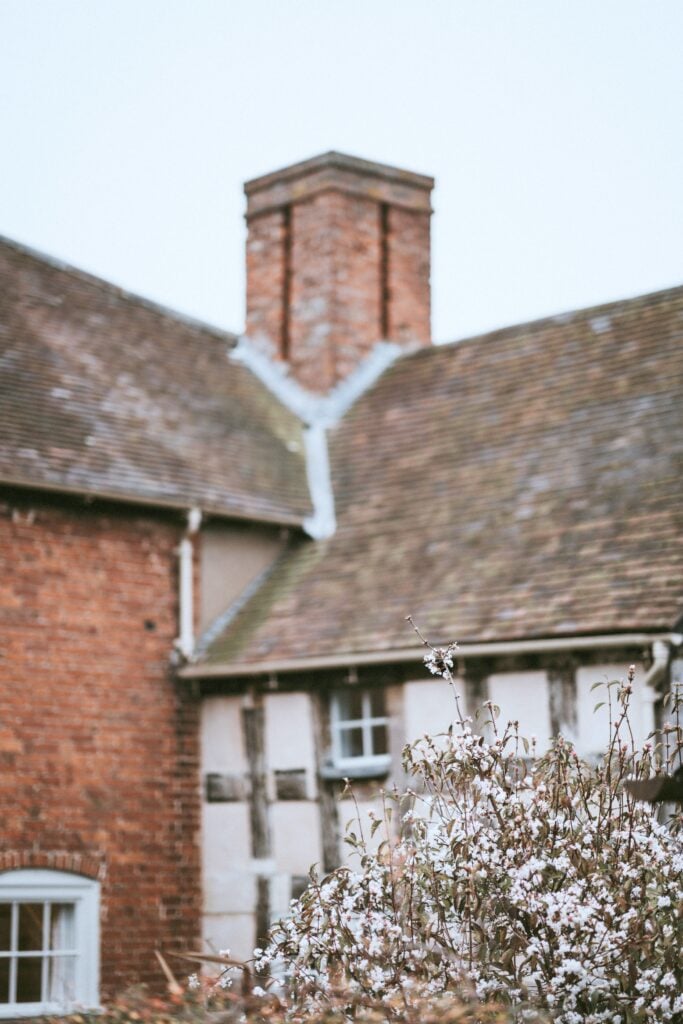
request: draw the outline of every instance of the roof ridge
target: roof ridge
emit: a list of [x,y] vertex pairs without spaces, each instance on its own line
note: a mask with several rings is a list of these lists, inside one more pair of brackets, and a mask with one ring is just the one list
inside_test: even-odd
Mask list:
[[670,297],[683,297],[683,284],[680,284],[598,304],[565,310],[512,324],[507,324],[474,334],[445,341],[438,341],[429,346],[402,352],[403,358],[413,358],[430,352],[439,351],[460,345],[479,342],[489,338],[510,335],[534,329],[540,330],[547,326],[568,324],[575,319],[582,319],[591,316],[596,319],[600,316],[618,309],[625,309],[632,305],[664,301]]
[[185,314],[152,299],[146,297],[52,255],[43,252],[27,244],[0,234],[0,245],[52,268],[78,279],[95,285],[101,289],[125,300],[132,302],[164,317],[200,330],[221,341],[228,341],[236,345],[239,338],[238,332],[231,332],[189,314]]

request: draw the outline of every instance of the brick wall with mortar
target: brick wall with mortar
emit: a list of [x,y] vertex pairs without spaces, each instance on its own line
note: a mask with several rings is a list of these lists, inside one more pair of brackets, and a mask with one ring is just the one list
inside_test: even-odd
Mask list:
[[288,362],[295,377],[312,391],[325,392],[347,376],[379,340],[393,340],[408,346],[430,344],[430,227],[432,178],[333,152],[247,182],[247,334],[256,341],[266,341],[275,356]]
[[17,867],[47,867],[75,871],[102,880],[101,987],[104,999],[132,983],[162,984],[153,950],[176,951],[194,946],[199,930],[200,904],[198,754],[198,710],[195,700],[172,682],[168,658],[177,632],[177,545],[184,527],[177,519],[119,507],[98,508],[13,494],[0,499],[0,871]]

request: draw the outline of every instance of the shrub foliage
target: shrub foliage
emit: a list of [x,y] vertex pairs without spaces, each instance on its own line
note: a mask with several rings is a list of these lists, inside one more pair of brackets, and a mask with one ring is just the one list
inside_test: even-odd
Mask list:
[[[422,739],[404,750],[404,766],[412,783],[405,793],[386,795],[383,815],[375,817],[368,835],[356,824],[346,837],[358,854],[357,866],[340,868],[320,881],[316,876],[289,916],[274,928],[267,949],[257,952],[261,972],[275,965],[285,972],[292,1006],[317,1010],[341,990],[386,1006],[390,1015],[416,998],[437,1000],[454,991],[508,1006],[516,1019],[533,1019],[536,1011],[562,1024],[633,1024],[683,1021],[683,854],[680,813],[659,821],[657,808],[635,801],[622,785],[627,778],[647,778],[670,767],[681,759],[680,698],[673,699],[671,724],[642,749],[636,749],[629,720],[634,674],[632,667],[626,680],[603,684],[610,713],[609,745],[597,764],[585,763],[561,736],[550,750],[538,757],[513,722],[499,727],[496,706],[487,703],[481,724],[462,717],[456,695],[457,722],[444,736]],[[428,653],[428,666],[451,682],[453,647]]]

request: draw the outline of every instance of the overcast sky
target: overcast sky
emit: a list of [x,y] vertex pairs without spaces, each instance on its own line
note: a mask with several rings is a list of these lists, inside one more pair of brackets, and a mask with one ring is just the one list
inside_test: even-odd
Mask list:
[[677,0],[61,0],[0,0],[0,232],[158,301],[232,330],[241,330],[244,318],[244,179],[333,148],[434,175],[433,264],[434,334],[443,341],[497,326],[683,283],[683,2]]

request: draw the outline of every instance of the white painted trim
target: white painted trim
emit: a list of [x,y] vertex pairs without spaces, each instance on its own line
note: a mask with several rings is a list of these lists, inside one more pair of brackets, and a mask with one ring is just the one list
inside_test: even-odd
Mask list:
[[336,517],[327,441],[325,427],[319,423],[312,423],[304,429],[304,438],[308,486],[314,511],[313,515],[305,519],[303,525],[305,530],[313,539],[318,540],[332,536],[336,529]]
[[[426,649],[421,646],[401,649],[388,649],[383,651],[349,652],[337,655],[264,661],[260,662],[194,665],[181,668],[177,674],[182,678],[195,678],[242,677],[275,673],[378,664],[395,664],[405,662],[422,662]],[[678,647],[683,641],[683,635],[675,633],[651,633],[642,632],[619,634],[474,643],[458,645],[457,658],[465,658],[528,653],[539,653],[639,646],[648,646],[656,641],[664,641]]]
[[75,904],[75,998],[67,1005],[46,1002],[34,1003],[0,1003],[0,1018],[12,1018],[72,1012],[80,1008],[97,1009],[99,1004],[99,911],[100,887],[97,881],[71,873],[41,869],[19,869],[0,872],[0,902],[66,902]]
[[671,642],[665,640],[659,639],[652,642],[652,653],[653,661],[648,671],[641,684],[643,688],[651,688],[654,690],[667,669],[669,664]]
[[181,541],[178,548],[179,564],[179,635],[176,643],[179,651],[186,658],[190,658],[193,652],[194,644],[194,628],[193,543],[189,537],[184,537]]
[[179,578],[178,582],[179,590],[179,634],[175,646],[182,656],[188,660],[193,656],[195,644],[194,629],[194,547],[192,538],[199,531],[202,520],[202,513],[201,509],[194,507],[187,511],[187,530],[177,549],[179,560]]
[[326,430],[336,425],[348,410],[404,350],[394,343],[378,342],[363,362],[343,381],[326,395],[317,395],[307,390],[290,376],[286,364],[270,359],[265,350],[243,336],[229,353],[229,358],[249,368],[283,405],[303,422],[304,428],[304,450],[309,490],[314,514],[303,521],[303,527],[313,539],[320,540],[333,535],[336,529],[335,504],[330,469]]
[[319,395],[309,391],[291,376],[286,364],[269,358],[264,349],[243,335],[228,353],[230,360],[240,363],[249,368],[286,408],[306,424],[323,424],[328,427],[337,423],[358,399],[405,350],[395,343],[379,341],[367,356],[350,375],[327,394]]
[[[330,696],[330,729],[332,745],[332,761],[334,768],[341,770],[359,768],[380,768],[390,764],[391,760],[390,752],[380,754],[368,753],[372,748],[372,727],[382,725],[387,729],[388,739],[389,715],[373,716],[369,689],[361,689],[361,718],[353,719],[342,717],[340,707],[341,692],[333,692]],[[363,754],[355,757],[342,756],[341,734],[352,729],[362,729]]]

